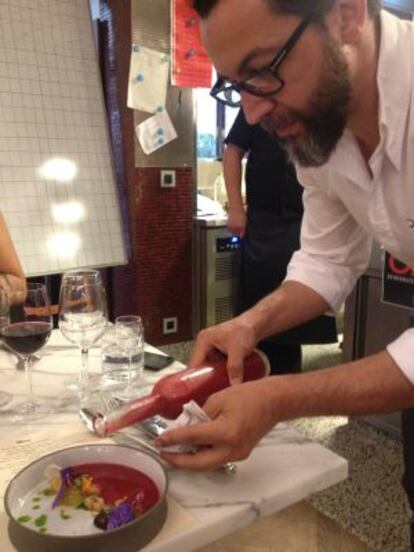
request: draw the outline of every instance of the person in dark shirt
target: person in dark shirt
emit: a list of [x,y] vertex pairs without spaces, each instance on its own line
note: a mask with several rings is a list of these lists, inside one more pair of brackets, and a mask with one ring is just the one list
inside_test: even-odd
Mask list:
[[[225,141],[226,145],[223,158],[224,177],[228,199],[228,229],[241,238],[238,296],[236,314],[240,314],[251,307],[281,284],[285,277],[287,266],[294,252],[300,245],[300,227],[303,213],[302,189],[297,180],[294,166],[287,160],[287,155],[276,139],[272,137],[259,125],[249,125],[246,120],[241,108]],[[298,372],[302,369],[301,344],[336,342],[337,338],[334,316],[325,315],[259,343],[259,348],[268,356],[273,374]],[[247,158],[245,178],[246,186],[246,209],[243,201],[241,188],[242,174],[242,160],[247,152]]]

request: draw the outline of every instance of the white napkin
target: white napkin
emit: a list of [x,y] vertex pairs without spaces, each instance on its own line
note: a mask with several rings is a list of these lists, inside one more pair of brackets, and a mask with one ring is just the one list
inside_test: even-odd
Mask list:
[[156,114],[150,117],[141,123],[137,125],[135,130],[139,142],[145,154],[149,154],[153,152],[177,138],[177,133],[167,112],[165,109],[160,107]]
[[[164,419],[166,425],[166,429],[172,429],[194,425],[203,422],[207,421],[210,419],[197,403],[193,400],[183,406],[183,411],[177,419],[171,421]],[[197,447],[192,445],[174,445],[163,447],[160,449],[169,453],[194,453],[197,449]]]
[[127,104],[129,108],[145,111],[152,113],[156,112],[157,108],[165,106],[166,101],[169,70],[170,63],[168,54],[162,53],[137,44],[133,44],[130,63],[130,67]]

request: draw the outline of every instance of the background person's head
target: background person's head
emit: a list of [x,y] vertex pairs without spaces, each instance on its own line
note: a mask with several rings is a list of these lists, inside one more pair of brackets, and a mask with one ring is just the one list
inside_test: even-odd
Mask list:
[[[380,6],[379,0],[242,0],[194,0],[194,6],[202,18],[202,39],[219,74],[229,84],[234,83],[239,90],[247,120],[252,124],[259,122],[272,134],[276,134],[283,141],[292,157],[304,166],[318,166],[325,163],[333,151],[347,124],[357,74],[361,73],[360,50],[365,47],[365,31],[378,15]],[[294,44],[276,65],[272,63],[294,35]]]

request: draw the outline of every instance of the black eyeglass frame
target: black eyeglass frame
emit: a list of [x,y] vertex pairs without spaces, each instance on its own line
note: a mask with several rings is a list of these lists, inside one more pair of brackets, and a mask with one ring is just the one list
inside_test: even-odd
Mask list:
[[[252,95],[260,97],[266,97],[274,95],[280,92],[285,85],[285,81],[279,76],[278,71],[282,63],[298,41],[314,17],[309,13],[299,24],[296,28],[283,47],[279,49],[275,57],[267,66],[259,70],[244,80],[239,82],[229,81],[219,77],[209,93],[217,101],[226,105],[237,107],[241,105],[241,102],[237,102],[217,97],[222,91],[225,95],[233,90],[237,92],[245,91]],[[253,85],[249,85],[247,81],[251,80],[255,76],[259,75],[268,71],[280,85],[271,91],[263,92],[254,89]]]

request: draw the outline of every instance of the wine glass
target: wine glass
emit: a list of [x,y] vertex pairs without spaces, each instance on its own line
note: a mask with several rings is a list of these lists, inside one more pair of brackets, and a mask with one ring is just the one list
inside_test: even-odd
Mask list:
[[14,421],[34,421],[49,413],[51,409],[46,402],[42,402],[34,396],[32,386],[31,370],[33,354],[45,345],[51,335],[53,324],[51,308],[46,286],[41,283],[28,283],[25,299],[18,307],[13,322],[9,321],[1,327],[2,338],[7,346],[14,352],[23,359],[27,392],[27,398],[25,402],[18,405],[12,412]]
[[[1,332],[1,328],[5,326],[9,323],[10,317],[10,298],[8,292],[2,287],[0,287],[0,334]],[[11,399],[11,394],[5,391],[0,390],[0,407],[2,407],[9,403]]]
[[[117,396],[124,400],[130,400],[137,397],[137,384],[142,384],[143,380],[144,358],[144,331],[142,321],[140,317],[135,315],[126,315],[124,316],[118,316],[115,320],[116,341],[118,346],[123,352],[128,359],[128,375],[126,387],[121,391],[117,391]],[[134,365],[134,377],[133,374],[133,363]]]
[[82,364],[77,389],[78,395],[82,404],[88,401],[91,391],[88,369],[89,348],[103,336],[107,326],[107,307],[105,290],[98,271],[94,270],[80,270],[78,271],[71,271],[64,274],[61,283],[59,305],[59,327],[64,337],[79,347],[81,351]]

